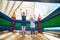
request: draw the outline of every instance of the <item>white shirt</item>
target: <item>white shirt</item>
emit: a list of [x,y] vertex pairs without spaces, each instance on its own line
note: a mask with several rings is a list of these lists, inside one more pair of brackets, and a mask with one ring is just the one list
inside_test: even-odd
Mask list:
[[30,28],[35,28],[35,22],[36,21],[32,20],[30,22]]

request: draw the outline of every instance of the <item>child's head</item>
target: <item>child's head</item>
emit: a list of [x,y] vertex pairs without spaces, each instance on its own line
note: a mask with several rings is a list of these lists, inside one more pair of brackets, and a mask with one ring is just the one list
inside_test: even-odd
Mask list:
[[30,20],[33,20],[33,17],[31,17]]
[[41,18],[40,14],[39,13],[38,18]]
[[23,15],[25,15],[25,12],[23,12]]
[[33,20],[33,16],[31,14],[30,16],[30,20]]

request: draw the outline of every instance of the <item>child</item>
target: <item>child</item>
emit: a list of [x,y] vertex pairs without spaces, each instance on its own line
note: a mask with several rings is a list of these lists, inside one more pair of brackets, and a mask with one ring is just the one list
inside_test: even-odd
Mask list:
[[39,13],[38,18],[38,33],[41,33],[41,29],[40,31],[41,28],[41,24],[40,23],[41,17]]
[[15,11],[12,16],[12,19],[14,19],[12,22],[12,26],[11,24],[12,28],[10,31],[9,29],[9,32],[13,32],[14,34],[14,29],[16,17]]
[[[35,32],[35,20],[31,15],[30,18],[30,24],[31,32],[31,36],[33,34],[34,36]],[[35,16],[34,15],[34,17],[35,17]]]
[[22,14],[22,9],[20,9],[21,13],[22,21],[22,32],[25,33],[26,26],[26,22],[27,10],[26,11],[26,15],[24,11]]

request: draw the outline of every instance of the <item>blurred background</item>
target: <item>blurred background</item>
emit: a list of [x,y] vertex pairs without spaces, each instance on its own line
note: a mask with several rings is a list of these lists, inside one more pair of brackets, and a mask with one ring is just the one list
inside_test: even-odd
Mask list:
[[[0,0],[0,39],[3,40],[29,40],[27,39],[34,40],[60,40],[60,0],[22,0],[24,1],[20,0]],[[21,32],[21,16],[20,9],[22,9],[22,12],[25,12],[25,14],[27,9],[27,15],[28,13],[27,20],[26,31],[25,38],[24,36]],[[31,35],[30,32],[30,15],[33,15],[31,16],[35,15],[35,27],[36,35],[33,37],[29,36]],[[38,17],[39,13],[41,17],[40,23],[42,24],[40,24],[41,26],[40,30],[43,32],[39,34],[38,32],[37,34],[38,27],[37,29],[37,25],[38,19],[37,21]],[[12,30],[12,22],[13,20],[15,24],[13,28],[13,31],[8,31],[11,30]]]

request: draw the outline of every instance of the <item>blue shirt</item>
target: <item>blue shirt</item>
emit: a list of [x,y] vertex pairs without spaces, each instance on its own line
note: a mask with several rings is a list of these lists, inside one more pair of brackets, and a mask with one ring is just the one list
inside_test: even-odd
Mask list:
[[26,26],[26,16],[22,16],[22,26]]

